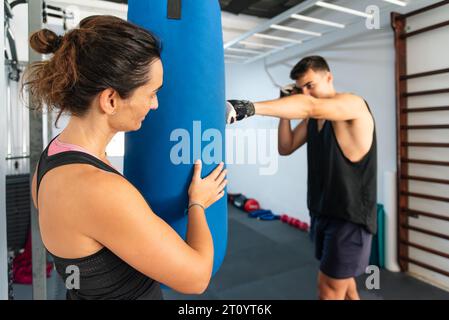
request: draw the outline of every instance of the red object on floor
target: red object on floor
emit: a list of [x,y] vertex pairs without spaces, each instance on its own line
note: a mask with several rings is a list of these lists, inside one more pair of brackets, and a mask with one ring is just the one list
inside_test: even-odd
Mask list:
[[304,231],[308,232],[309,230],[309,225],[305,222],[301,222],[300,226],[298,227],[303,231]]
[[249,199],[245,202],[244,207],[244,211],[248,212],[257,211],[255,210],[260,210],[260,205],[258,201],[254,199]]
[[[32,256],[31,237],[31,233],[29,233],[28,236],[24,251],[15,257],[13,261],[13,277],[14,283],[25,284],[32,284]],[[47,278],[50,277],[51,273],[53,269],[53,263],[48,262],[46,268],[46,272]]]
[[292,223],[292,226],[299,229],[301,225],[301,221],[297,219],[294,219]]
[[300,221],[300,220],[289,216],[285,214],[282,214],[280,218],[281,221],[290,225],[293,227],[294,227],[303,231],[308,232],[309,230],[309,225],[305,222]]

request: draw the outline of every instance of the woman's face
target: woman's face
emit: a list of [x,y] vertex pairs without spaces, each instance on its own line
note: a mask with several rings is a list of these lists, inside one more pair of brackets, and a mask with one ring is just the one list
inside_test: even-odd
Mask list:
[[111,117],[111,125],[118,131],[134,131],[140,129],[143,121],[151,109],[152,111],[158,108],[157,92],[162,87],[163,81],[163,67],[161,61],[158,59],[152,63],[149,72],[149,81],[144,85],[137,88],[130,97],[121,101],[121,105],[116,114]]

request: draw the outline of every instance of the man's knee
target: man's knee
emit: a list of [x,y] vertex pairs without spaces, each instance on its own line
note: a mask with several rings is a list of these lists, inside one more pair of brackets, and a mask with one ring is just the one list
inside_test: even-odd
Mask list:
[[332,288],[328,286],[324,285],[320,285],[318,289],[318,296],[319,300],[344,300],[346,295],[345,291]]
[[330,278],[321,272],[320,271],[318,281],[318,296],[320,300],[345,300],[346,296],[351,279],[345,279],[343,280]]
[[357,285],[355,279],[353,278],[350,283],[346,294],[346,299],[349,300],[360,300],[360,298],[357,289]]

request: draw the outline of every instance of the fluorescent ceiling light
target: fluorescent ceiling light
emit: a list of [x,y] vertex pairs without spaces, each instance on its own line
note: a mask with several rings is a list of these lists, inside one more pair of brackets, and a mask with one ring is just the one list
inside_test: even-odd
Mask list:
[[366,18],[372,18],[372,15],[368,14],[364,12],[359,11],[344,7],[336,5],[321,1],[317,1],[316,5],[329,9],[359,16]]
[[232,48],[227,48],[226,50],[235,52],[250,53],[254,53],[259,54],[264,52],[259,51],[246,49]]
[[296,28],[279,25],[271,25],[270,28],[280,30],[297,33],[309,35],[316,36],[321,36],[322,34],[320,33],[308,31]]
[[386,2],[387,2],[401,6],[407,6],[407,3],[405,1],[397,0],[382,0]]
[[288,38],[274,36],[258,33],[254,34],[255,37],[261,38],[274,40],[288,42],[293,43],[297,43],[299,44],[303,42],[299,40],[296,40]]
[[233,55],[225,54],[224,57],[227,58],[242,59],[247,59],[250,57],[246,57],[237,55]]
[[256,42],[242,41],[241,41],[238,43],[245,45],[252,46],[256,46],[266,48],[271,48],[273,49],[282,48],[282,47],[271,45],[264,44]]
[[297,14],[293,14],[292,16],[291,14],[291,18],[304,21],[320,24],[334,27],[341,28],[345,28],[345,25],[343,24],[333,22],[325,20],[314,18],[302,15]]

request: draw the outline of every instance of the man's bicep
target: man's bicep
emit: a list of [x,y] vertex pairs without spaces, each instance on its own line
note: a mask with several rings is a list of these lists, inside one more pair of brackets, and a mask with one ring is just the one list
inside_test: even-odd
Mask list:
[[365,103],[363,99],[355,95],[349,94],[339,94],[336,98],[320,99],[316,99],[313,112],[313,118],[319,119],[323,119],[333,121],[345,121],[354,120],[360,118],[366,111]]

